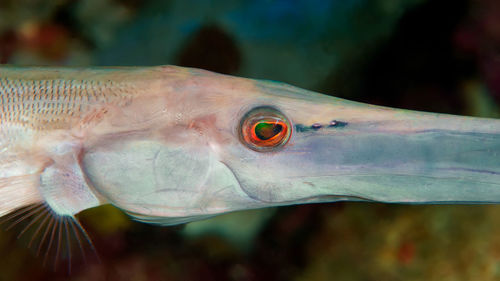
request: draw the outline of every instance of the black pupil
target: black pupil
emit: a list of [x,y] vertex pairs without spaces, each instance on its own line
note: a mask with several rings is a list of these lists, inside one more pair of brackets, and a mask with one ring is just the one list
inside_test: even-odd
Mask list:
[[258,138],[262,140],[268,140],[280,133],[283,129],[283,125],[275,123],[261,122],[255,126],[255,133]]

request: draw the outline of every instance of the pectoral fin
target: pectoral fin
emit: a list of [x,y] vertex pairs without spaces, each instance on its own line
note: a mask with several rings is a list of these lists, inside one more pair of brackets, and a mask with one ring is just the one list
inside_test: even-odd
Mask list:
[[89,237],[74,215],[85,209],[100,205],[101,201],[88,184],[80,167],[77,154],[72,151],[63,154],[36,156],[35,162],[31,156],[31,161],[26,160],[22,173],[31,172],[25,175],[15,175],[21,167],[10,165],[6,160],[0,167],[9,167],[8,172],[2,171],[10,177],[0,177],[0,215],[13,211],[10,215],[3,218],[7,230],[11,229],[19,231],[18,237],[25,236],[30,236],[28,246],[36,249],[37,256],[43,256],[44,264],[49,263],[56,267],[60,261],[66,260],[70,269],[73,252],[79,250],[85,259],[85,247],[89,246],[95,254],[95,250]]
[[81,169],[78,157],[72,153],[67,154],[53,158],[54,162],[49,166],[44,169],[40,176],[40,190],[46,204],[57,214],[62,216],[65,215],[71,216],[78,213],[83,210],[101,205],[101,200],[92,189],[87,182]]

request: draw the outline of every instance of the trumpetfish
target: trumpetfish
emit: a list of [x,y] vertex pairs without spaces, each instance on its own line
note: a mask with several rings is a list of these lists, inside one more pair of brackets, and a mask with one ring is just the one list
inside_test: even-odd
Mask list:
[[[362,201],[396,203],[500,203],[500,120],[420,112],[370,105],[320,94],[282,83],[233,77],[202,70],[172,66],[109,68],[66,68],[1,66],[0,71],[0,217],[26,206],[28,211],[18,221],[30,216],[39,224],[35,232],[47,239],[63,230],[68,236],[77,221],[74,216],[83,210],[105,204],[112,204],[139,221],[161,225],[179,224],[233,211],[296,204],[341,201]],[[45,215],[35,215],[42,210],[37,205],[44,206]]]

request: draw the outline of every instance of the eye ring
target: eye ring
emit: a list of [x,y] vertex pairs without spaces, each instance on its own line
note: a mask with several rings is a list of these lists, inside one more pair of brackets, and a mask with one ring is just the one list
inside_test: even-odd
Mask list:
[[288,119],[278,110],[269,106],[262,106],[254,108],[244,115],[240,122],[239,130],[240,140],[241,142],[251,149],[258,152],[264,152],[275,151],[281,148],[289,141],[292,131],[292,127]]

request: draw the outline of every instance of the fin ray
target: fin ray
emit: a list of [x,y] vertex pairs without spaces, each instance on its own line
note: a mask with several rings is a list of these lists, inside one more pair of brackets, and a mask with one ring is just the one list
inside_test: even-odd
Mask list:
[[[14,177],[4,178],[0,178],[0,217],[12,213],[11,215],[19,216],[18,212],[11,213],[15,210],[18,210],[20,207],[24,211],[28,212],[25,207],[33,207],[30,205],[42,202],[42,199],[40,195],[37,191],[33,184],[33,178],[30,174],[29,176]],[[37,207],[35,205],[33,208]]]
[[[28,237],[27,246],[33,249],[35,255],[43,260],[43,266],[53,265],[53,270],[57,270],[59,265],[66,263],[69,274],[72,264],[79,260],[87,263],[88,248],[99,261],[97,252],[88,233],[75,217],[66,215],[61,216],[52,211],[46,204],[37,204],[18,209],[12,214],[2,223],[10,230],[14,231],[20,229],[17,238]],[[74,250],[81,252],[81,258],[75,259],[73,255]],[[75,242],[79,245],[74,247]]]

